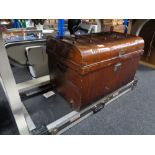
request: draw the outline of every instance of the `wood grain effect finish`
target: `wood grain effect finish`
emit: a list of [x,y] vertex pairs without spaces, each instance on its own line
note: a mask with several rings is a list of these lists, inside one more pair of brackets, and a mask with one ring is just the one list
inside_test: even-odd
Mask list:
[[102,33],[77,36],[75,38],[67,37],[60,40],[49,37],[47,40],[47,51],[49,58],[49,62],[50,74],[55,77],[54,80],[51,80],[52,84],[55,85],[56,90],[71,104],[72,108],[78,110],[108,94],[124,85],[133,80],[135,75],[138,62],[143,52],[144,42],[142,38],[124,34],[112,32]]

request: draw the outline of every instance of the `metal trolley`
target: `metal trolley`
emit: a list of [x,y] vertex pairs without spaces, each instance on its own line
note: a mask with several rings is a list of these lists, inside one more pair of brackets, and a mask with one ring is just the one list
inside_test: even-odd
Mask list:
[[80,111],[72,111],[53,122],[52,122],[47,125],[42,125],[41,127],[37,128],[21,99],[20,94],[21,93],[28,91],[30,91],[35,88],[42,86],[47,85],[50,83],[50,79],[49,75],[17,84],[16,84],[15,80],[9,61],[4,44],[2,37],[2,33],[0,33],[0,81],[6,95],[8,101],[18,129],[19,133],[24,135],[24,134],[28,135],[29,134],[33,135],[40,134],[50,134],[54,135],[57,134],[61,134],[70,128],[91,115],[94,114],[104,108],[104,106],[105,106],[118,98],[131,90],[136,86],[138,80],[134,80],[116,91],[110,94],[98,101],[85,108]]

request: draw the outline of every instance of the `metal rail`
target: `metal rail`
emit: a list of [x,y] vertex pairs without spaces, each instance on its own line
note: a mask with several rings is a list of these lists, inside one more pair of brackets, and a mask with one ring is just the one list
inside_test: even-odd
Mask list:
[[2,38],[2,34],[0,30],[0,76],[2,80],[1,81],[2,85],[10,106],[12,112],[16,123],[20,134],[29,134],[29,130],[27,125],[25,111],[24,113],[23,106],[24,106],[22,102],[21,101],[16,84],[11,68],[5,48],[4,43]]
[[73,111],[70,113],[57,120],[54,122],[50,123],[47,127],[49,133],[54,135],[57,134],[61,134],[70,128],[77,124],[91,115],[97,112],[102,109],[105,105],[107,105],[118,98],[130,91],[137,85],[137,80],[133,80],[133,81],[124,86],[110,94],[94,103],[93,104],[78,112],[79,111]]

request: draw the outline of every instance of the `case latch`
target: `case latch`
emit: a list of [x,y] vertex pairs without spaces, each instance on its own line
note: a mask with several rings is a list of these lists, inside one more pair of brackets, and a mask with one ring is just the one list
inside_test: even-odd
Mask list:
[[114,72],[117,72],[121,69],[122,63],[117,63],[114,67]]

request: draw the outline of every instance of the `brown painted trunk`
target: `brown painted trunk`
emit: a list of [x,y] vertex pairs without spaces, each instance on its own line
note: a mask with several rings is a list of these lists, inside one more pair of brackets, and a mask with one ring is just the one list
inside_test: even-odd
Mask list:
[[77,36],[74,38],[68,37],[70,38],[64,37],[66,38],[60,40],[52,38],[51,37],[47,39],[47,51],[49,58],[49,63],[50,73],[53,77],[54,74],[54,79],[51,79],[51,82],[55,87],[58,93],[60,93],[71,105],[73,109],[80,109],[112,92],[133,80],[135,75],[137,66],[140,56],[143,52],[144,41],[139,37],[112,32],[102,33]]

